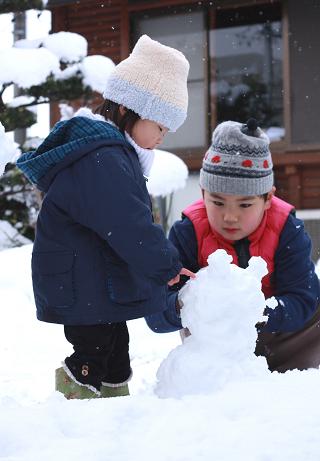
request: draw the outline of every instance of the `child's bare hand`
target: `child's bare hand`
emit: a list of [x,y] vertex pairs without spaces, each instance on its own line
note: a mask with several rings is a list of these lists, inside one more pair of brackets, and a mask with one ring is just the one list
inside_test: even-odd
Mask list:
[[185,268],[182,268],[179,274],[168,282],[168,285],[171,286],[179,282],[180,280],[180,276],[183,275],[187,276],[193,279],[197,276],[191,271]]

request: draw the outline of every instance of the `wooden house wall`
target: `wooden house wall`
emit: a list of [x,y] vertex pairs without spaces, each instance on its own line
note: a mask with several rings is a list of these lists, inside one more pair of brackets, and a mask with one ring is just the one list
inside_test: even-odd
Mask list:
[[63,30],[78,33],[84,36],[88,42],[88,55],[93,55],[98,54],[108,56],[117,64],[122,59],[121,40],[122,14],[123,10],[121,0],[108,0],[105,2],[77,2],[63,5],[52,8],[52,28],[54,32]]
[[[110,57],[116,64],[129,55],[130,47],[129,24],[129,15],[132,10],[141,10],[159,5],[158,1],[139,2],[123,0],[108,0],[99,2],[82,0],[77,2],[67,1],[55,2],[55,6],[51,7],[54,32],[64,30],[81,34],[88,40],[89,47],[88,54],[100,54]],[[297,209],[307,209],[320,208],[320,150],[319,146],[313,149],[303,145],[301,149],[289,149],[285,145],[272,149],[277,190],[278,196],[293,203]],[[287,92],[284,108],[286,116],[286,131],[290,132],[290,109],[289,90]],[[289,82],[289,50],[287,46],[284,58],[284,79]],[[190,169],[198,170],[201,166],[201,156],[193,159],[188,165]],[[163,0],[162,4],[186,4],[185,0]],[[52,118],[57,120],[58,116],[57,107],[52,107]],[[284,26],[288,31],[287,17],[284,17]]]
[[[128,28],[124,20],[123,0],[103,0],[100,2],[91,1],[71,2],[60,2],[63,4],[51,7],[52,15],[52,32],[65,31],[77,33],[88,39],[88,55],[103,55],[109,57],[116,64],[128,55],[129,43],[129,39],[127,35]],[[50,110],[51,120],[53,125],[60,117],[60,113],[58,104],[52,104]],[[102,102],[101,96],[97,94],[89,103],[93,108]],[[80,99],[73,102],[74,109],[79,107],[84,103]]]

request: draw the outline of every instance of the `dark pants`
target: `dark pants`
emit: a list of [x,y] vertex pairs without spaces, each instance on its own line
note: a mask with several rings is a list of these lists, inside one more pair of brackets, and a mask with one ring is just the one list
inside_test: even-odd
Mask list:
[[65,359],[65,364],[79,383],[92,385],[99,390],[102,382],[116,384],[124,382],[130,377],[131,373],[129,353],[129,336],[127,326],[125,322],[100,325],[78,326],[64,326],[65,338],[73,345],[74,353]]

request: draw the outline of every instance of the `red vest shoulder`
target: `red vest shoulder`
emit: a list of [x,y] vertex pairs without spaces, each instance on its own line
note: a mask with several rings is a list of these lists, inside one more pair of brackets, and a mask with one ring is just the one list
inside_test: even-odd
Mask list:
[[[263,280],[263,290],[266,296],[271,296],[273,291],[272,289],[270,276],[274,270],[274,258],[278,245],[280,236],[289,214],[292,210],[293,206],[282,200],[273,196],[270,209],[266,211],[262,220],[259,226],[248,238],[250,242],[249,250],[251,256],[261,256],[267,263],[269,273]],[[198,262],[200,267],[206,267],[208,256],[213,252],[220,248],[225,249],[228,253],[232,255],[234,264],[238,264],[238,259],[232,242],[226,240],[218,234],[210,227],[204,202],[203,200],[198,200],[183,211],[183,214],[190,219],[194,227],[196,235],[198,247]]]

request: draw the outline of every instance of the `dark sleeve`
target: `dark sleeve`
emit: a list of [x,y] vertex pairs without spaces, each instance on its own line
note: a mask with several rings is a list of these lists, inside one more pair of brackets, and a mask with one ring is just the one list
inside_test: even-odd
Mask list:
[[266,312],[268,316],[268,320],[265,329],[272,332],[286,332],[295,331],[303,327],[307,321],[311,318],[318,306],[320,297],[319,280],[315,272],[315,268],[311,258],[311,242],[310,238],[306,232],[302,221],[290,214],[281,234],[278,248],[275,255],[275,269],[274,273],[275,297],[278,301],[278,305],[275,309],[267,308]]
[[57,182],[51,195],[74,221],[94,231],[111,246],[118,256],[140,274],[154,279],[160,284],[165,284],[179,273],[182,267],[177,250],[170,241],[166,238],[161,226],[154,224],[150,207],[147,199],[148,195],[146,190],[136,178],[132,163],[119,148],[115,149],[103,148],[86,156],[77,162],[57,176]]
[[[189,219],[185,217],[181,221],[177,221],[170,230],[169,237],[170,240],[178,250],[181,261],[184,267],[196,273],[200,269],[198,263],[198,250],[196,237],[193,225]],[[165,333],[175,331],[182,328],[180,317],[177,313],[176,305],[179,290],[189,278],[181,276],[180,283],[169,288],[167,307],[169,307],[163,312],[146,317],[146,321],[148,325],[154,332],[161,333]]]

